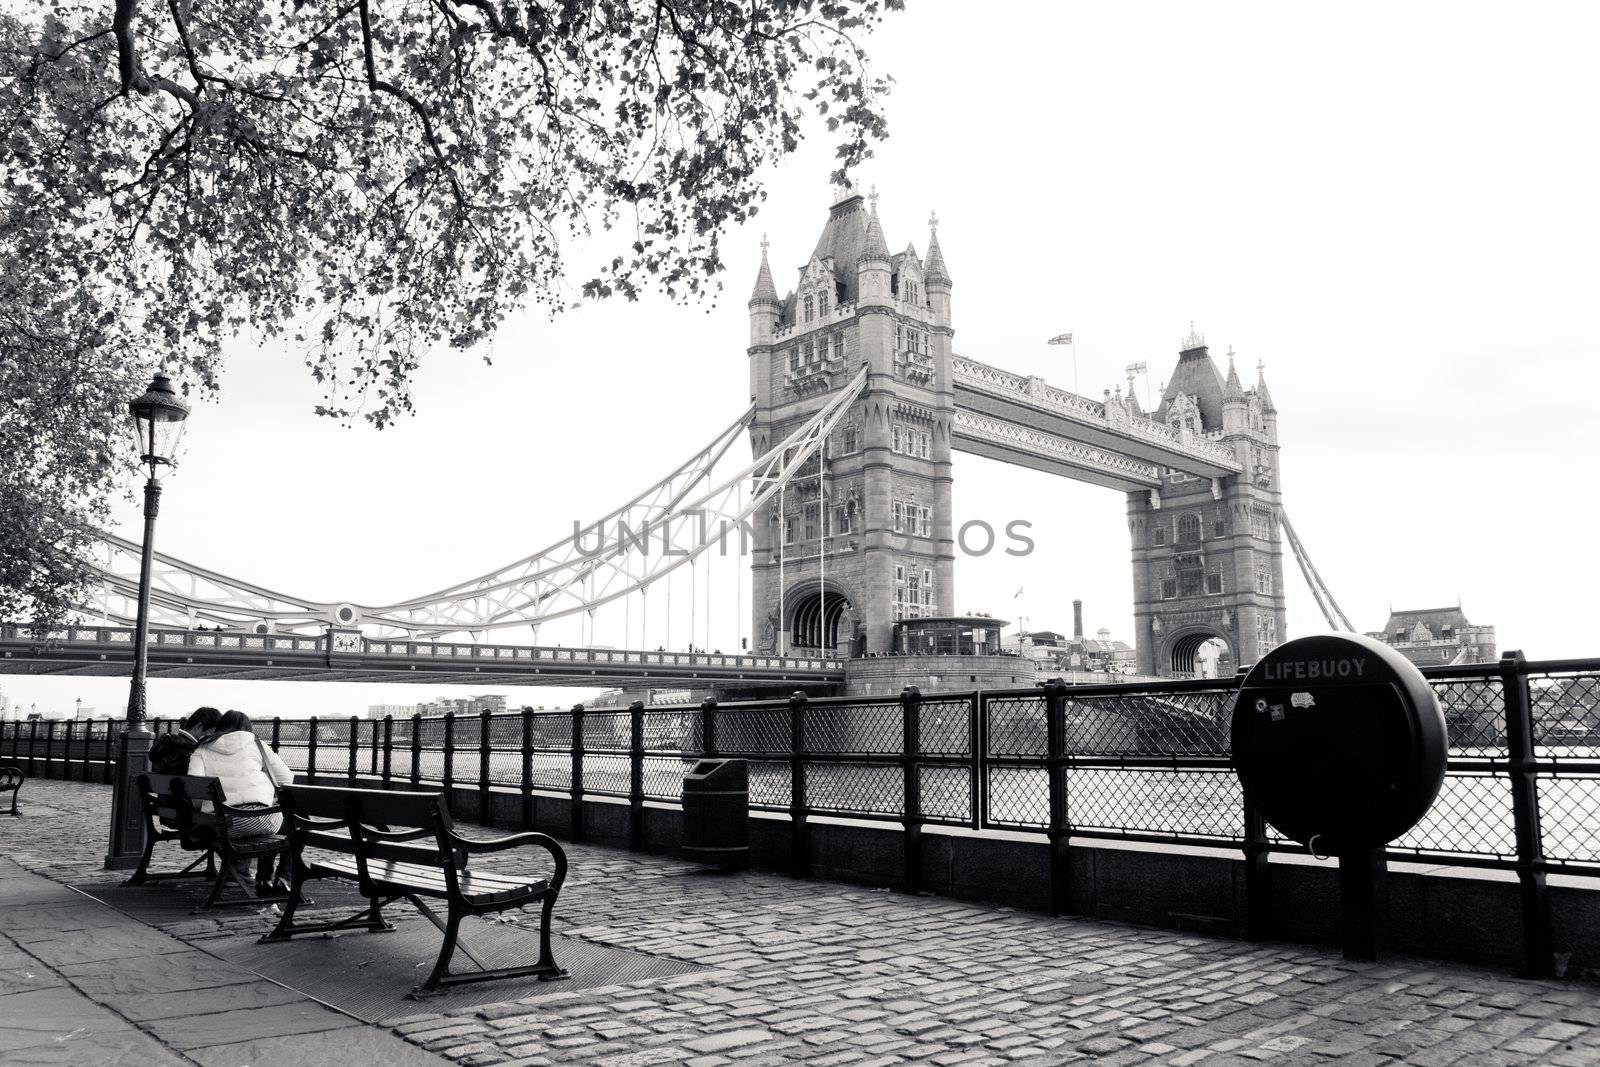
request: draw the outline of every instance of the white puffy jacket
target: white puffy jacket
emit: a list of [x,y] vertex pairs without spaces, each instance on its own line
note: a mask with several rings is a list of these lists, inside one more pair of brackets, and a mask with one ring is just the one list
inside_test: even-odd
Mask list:
[[222,734],[200,745],[190,757],[187,773],[192,776],[209,776],[219,778],[228,804],[235,806],[248,803],[273,804],[277,787],[293,783],[293,773],[279,756],[250,732],[240,730]]

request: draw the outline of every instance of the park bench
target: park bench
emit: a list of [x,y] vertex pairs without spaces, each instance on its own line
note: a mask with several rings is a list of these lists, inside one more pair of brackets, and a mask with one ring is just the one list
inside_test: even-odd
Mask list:
[[12,767],[0,767],[0,796],[9,791],[11,795],[11,801],[9,814],[13,816],[22,815],[17,809],[17,799],[20,787],[26,779],[20,768]]
[[[148,773],[137,778],[146,830],[146,845],[139,864],[125,884],[133,886],[184,878],[213,878],[213,887],[204,909],[284,901],[284,894],[259,894],[241,874],[245,863],[287,851],[289,841],[282,833],[235,839],[230,832],[235,819],[257,818],[281,812],[280,807],[244,808],[229,806],[218,778]],[[175,841],[184,851],[201,854],[180,871],[152,873],[149,867],[156,844]],[[226,896],[230,885],[243,892],[243,898]]]
[[[488,840],[473,840],[457,833],[443,794],[295,785],[280,791],[294,863],[292,888],[278,924],[261,942],[283,941],[299,934],[365,928],[371,932],[394,929],[382,916],[382,908],[399,899],[407,900],[444,935],[440,951],[429,977],[407,995],[415,999],[440,993],[452,985],[529,976],[548,981],[569,977],[554,961],[551,946],[551,923],[554,904],[565,877],[567,862],[561,846],[544,834],[524,833]],[[479,917],[537,904],[541,904],[540,955],[536,965],[490,968],[459,938],[462,918]],[[295,915],[306,880],[332,878],[355,882],[369,903],[361,910],[343,920],[296,924]],[[554,866],[548,877],[492,873],[472,864],[474,856],[534,844],[549,852]],[[458,947],[479,969],[455,974],[449,966]],[[445,917],[441,920],[428,900],[445,902]]]

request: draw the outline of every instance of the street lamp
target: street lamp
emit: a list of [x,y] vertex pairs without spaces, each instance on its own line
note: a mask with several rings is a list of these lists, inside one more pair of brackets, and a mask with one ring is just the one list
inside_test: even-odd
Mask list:
[[148,470],[144,501],[144,530],[136,622],[133,637],[134,662],[125,727],[121,738],[109,847],[104,866],[108,869],[134,867],[142,856],[144,828],[136,778],[147,770],[152,737],[145,726],[148,621],[154,527],[159,505],[163,468],[172,468],[190,407],[176,392],[168,376],[157,373],[144,393],[129,403],[130,423],[137,455]]

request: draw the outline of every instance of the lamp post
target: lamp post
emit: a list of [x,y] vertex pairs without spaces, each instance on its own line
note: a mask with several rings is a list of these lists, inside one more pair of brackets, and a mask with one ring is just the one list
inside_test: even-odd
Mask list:
[[137,455],[148,471],[144,500],[144,524],[138,604],[133,642],[134,661],[125,728],[121,736],[108,852],[104,861],[107,870],[136,866],[143,853],[144,829],[136,778],[147,770],[152,737],[145,725],[148,624],[154,527],[159,505],[162,471],[173,466],[190,407],[176,392],[168,376],[157,373],[144,393],[129,403],[130,427],[134,435]]

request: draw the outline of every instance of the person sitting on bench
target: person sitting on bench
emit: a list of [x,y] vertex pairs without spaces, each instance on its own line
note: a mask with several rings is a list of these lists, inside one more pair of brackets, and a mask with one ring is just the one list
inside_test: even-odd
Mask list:
[[150,767],[154,773],[172,775],[184,774],[195,749],[217,731],[223,716],[220,710],[209,706],[198,708],[183,720],[180,729],[157,738],[152,745],[149,753]]
[[[242,712],[231,710],[222,716],[216,733],[198,746],[189,759],[186,774],[193,776],[206,776],[218,778],[228,804],[235,808],[270,807],[274,805],[277,789],[293,783],[293,773],[280,757],[255,736],[250,719]],[[281,825],[281,816],[275,813],[264,817],[232,820],[230,837],[237,839],[253,838],[277,833]],[[255,882],[259,893],[272,892],[272,856],[264,854],[258,862]]]

